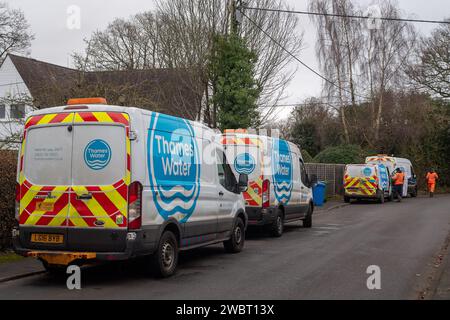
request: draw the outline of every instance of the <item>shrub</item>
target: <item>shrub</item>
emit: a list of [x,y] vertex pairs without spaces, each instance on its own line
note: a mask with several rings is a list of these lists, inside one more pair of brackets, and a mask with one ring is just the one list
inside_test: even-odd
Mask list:
[[313,158],[309,153],[307,150],[303,149],[302,148],[301,152],[303,159],[304,163],[309,163],[313,162]]
[[359,146],[355,145],[338,145],[340,146],[330,147],[320,152],[313,160],[316,163],[330,163],[339,164],[360,163],[364,163],[365,159],[365,153],[363,149]]
[[15,191],[16,179],[17,157],[17,151],[0,150],[0,250],[3,250],[11,246],[11,230],[14,225],[14,219]]

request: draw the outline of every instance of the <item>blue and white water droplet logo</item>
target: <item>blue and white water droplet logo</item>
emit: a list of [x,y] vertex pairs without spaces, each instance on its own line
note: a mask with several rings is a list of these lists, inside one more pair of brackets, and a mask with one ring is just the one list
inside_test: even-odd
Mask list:
[[151,120],[148,138],[148,167],[150,184],[153,194],[154,203],[160,215],[166,220],[173,216],[177,216],[178,220],[182,223],[187,222],[195,209],[200,190],[200,178],[201,170],[198,146],[195,136],[194,130],[188,121],[179,119],[165,115],[155,115]]
[[372,169],[368,167],[365,167],[363,171],[363,173],[366,177],[370,177],[372,174]]
[[292,175],[292,158],[290,150],[289,145],[285,140],[273,139],[273,152],[272,156],[273,172],[273,177],[275,196],[279,203],[287,204],[290,200],[293,186]]
[[108,165],[111,160],[112,152],[110,147],[108,143],[103,140],[98,139],[90,142],[86,147],[84,151],[84,159],[87,166],[93,170],[102,170]]
[[247,174],[247,175],[251,174],[254,170],[256,166],[256,163],[254,158],[251,154],[247,153],[244,153],[239,155],[235,158],[234,165],[236,171],[241,174]]

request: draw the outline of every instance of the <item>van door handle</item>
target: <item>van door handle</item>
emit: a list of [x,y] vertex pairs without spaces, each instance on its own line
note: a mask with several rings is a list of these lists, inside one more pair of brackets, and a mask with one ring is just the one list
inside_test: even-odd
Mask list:
[[221,190],[219,193],[219,196],[224,196],[224,194]]
[[91,200],[92,198],[92,193],[88,193],[88,194],[77,195],[77,200]]

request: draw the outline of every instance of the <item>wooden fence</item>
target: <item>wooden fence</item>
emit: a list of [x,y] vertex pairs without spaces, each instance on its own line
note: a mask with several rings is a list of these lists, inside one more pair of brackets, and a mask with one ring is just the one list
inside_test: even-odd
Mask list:
[[322,181],[326,183],[326,190],[327,196],[343,195],[343,181],[345,165],[343,164],[330,164],[310,163],[306,163],[305,166],[310,178],[314,175],[317,177],[318,181]]

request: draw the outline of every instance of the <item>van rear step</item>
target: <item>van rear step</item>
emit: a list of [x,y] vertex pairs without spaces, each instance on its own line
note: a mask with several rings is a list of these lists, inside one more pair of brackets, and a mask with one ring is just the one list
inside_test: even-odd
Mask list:
[[66,266],[73,262],[73,261],[82,259],[83,260],[91,260],[96,258],[96,253],[86,252],[69,252],[47,251],[32,251],[27,253],[27,256],[37,258],[45,261],[50,265],[61,265]]

